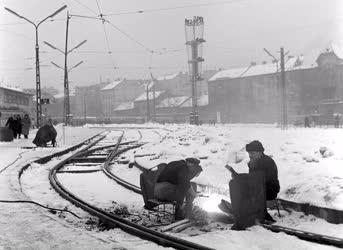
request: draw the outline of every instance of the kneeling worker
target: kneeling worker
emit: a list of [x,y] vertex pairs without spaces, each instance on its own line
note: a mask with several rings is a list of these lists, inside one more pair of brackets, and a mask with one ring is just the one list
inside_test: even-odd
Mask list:
[[[160,174],[157,180],[154,190],[154,195],[156,199],[163,201],[176,201],[175,219],[177,220],[182,219],[186,216],[190,216],[192,211],[193,201],[196,196],[196,192],[195,188],[191,185],[190,180],[199,175],[202,170],[201,166],[199,164],[200,160],[193,158],[187,158],[184,160],[174,161],[169,163]],[[184,201],[186,198],[185,209],[182,208]]]

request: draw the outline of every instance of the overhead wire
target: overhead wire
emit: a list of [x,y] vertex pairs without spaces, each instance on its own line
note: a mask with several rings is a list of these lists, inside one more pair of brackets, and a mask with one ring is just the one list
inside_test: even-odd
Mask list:
[[97,15],[97,13],[86,5],[77,0],[72,0],[82,6],[90,11],[94,14]]
[[122,12],[107,14],[103,16],[114,16],[118,15],[135,14],[140,14],[150,12],[156,12],[172,10],[181,9],[198,7],[202,7],[216,5],[231,4],[237,2],[248,1],[246,0],[234,0],[230,1],[224,1],[211,3],[197,4],[188,5],[171,7],[163,8],[149,9],[133,11]]

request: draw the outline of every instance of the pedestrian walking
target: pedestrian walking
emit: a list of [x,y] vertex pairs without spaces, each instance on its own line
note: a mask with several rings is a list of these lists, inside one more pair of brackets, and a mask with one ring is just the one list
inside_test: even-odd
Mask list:
[[15,114],[14,123],[14,128],[16,132],[15,134],[17,135],[13,138],[17,138],[20,139],[21,137],[22,131],[22,127],[21,118],[19,114],[17,114],[16,116]]
[[16,138],[17,137],[17,133],[15,127],[15,122],[13,117],[11,117],[13,116],[9,117],[5,125],[7,127],[11,130],[13,134],[13,138]]
[[22,132],[24,136],[25,139],[27,139],[29,134],[29,132],[31,125],[31,120],[28,114],[25,114],[24,117],[21,122],[22,126]]

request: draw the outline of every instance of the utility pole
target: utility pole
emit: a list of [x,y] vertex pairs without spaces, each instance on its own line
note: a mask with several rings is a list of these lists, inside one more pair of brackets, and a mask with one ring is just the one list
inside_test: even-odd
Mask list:
[[188,61],[189,66],[192,94],[192,111],[190,115],[190,123],[198,125],[199,123],[199,119],[197,111],[197,99],[196,82],[203,80],[200,75],[201,63],[205,60],[201,57],[202,55],[202,45],[205,41],[203,38],[203,34],[204,26],[203,17],[198,16],[194,16],[193,19],[185,19],[185,27],[186,43],[187,49],[190,53],[187,54],[191,56]]
[[147,122],[151,121],[150,120],[150,114],[149,99],[149,85],[147,82],[146,89],[146,94],[147,104],[146,102],[147,108]]
[[69,92],[68,73],[67,65],[68,45],[68,37],[69,23],[70,15],[69,17],[69,12],[67,12],[66,28],[65,47],[64,56],[65,54],[64,73],[64,121],[67,126],[69,124],[70,108],[70,99]]
[[[284,58],[285,56],[284,49],[282,46],[280,49],[280,60],[279,60],[265,48],[263,50],[276,61],[277,71],[276,71],[279,77],[278,84],[279,82],[280,90],[280,96],[281,100],[278,105],[279,111],[278,111],[280,119],[279,121],[282,129],[287,129],[287,122],[288,124],[287,117],[287,96],[286,89],[285,68],[285,62]],[[280,76],[279,73],[279,62],[280,64]]]
[[285,70],[284,53],[284,49],[285,48],[281,47],[280,52],[280,60],[281,76],[280,74],[281,80],[281,87],[282,105],[282,123],[283,129],[287,129],[287,122],[288,124],[287,117],[287,100],[286,87]]
[[83,100],[84,114],[84,123],[85,125],[87,120],[86,116],[87,118],[86,107],[86,93],[84,93],[83,96]]
[[63,115],[63,119],[66,126],[70,123],[70,118],[71,114],[70,109],[70,102],[69,81],[69,72],[84,62],[82,61],[81,61],[77,64],[68,70],[68,54],[74,50],[78,48],[88,41],[84,40],[80,43],[74,47],[72,49],[68,50],[68,44],[69,24],[69,20],[71,17],[68,11],[67,15],[66,28],[65,49],[64,51],[45,41],[44,42],[46,45],[58,51],[64,55],[65,60],[64,64],[64,68],[60,67],[56,63],[52,62],[51,63],[55,66],[64,70],[64,100]]
[[155,93],[156,89],[155,87],[156,81],[153,76],[151,72],[150,75],[151,73],[151,77],[153,85],[153,121],[156,122],[156,100]]
[[35,39],[36,37],[35,46],[35,57],[36,69],[35,73],[36,79],[36,120],[37,118],[36,124],[38,128],[40,127],[41,123],[42,112],[41,99],[41,90],[40,71],[39,50],[38,33],[38,29],[41,24],[47,20],[47,19],[52,18],[67,7],[68,6],[64,5],[53,13],[39,22],[37,24],[23,16],[10,9],[5,7],[5,10],[18,17],[25,20],[30,23],[35,27]]

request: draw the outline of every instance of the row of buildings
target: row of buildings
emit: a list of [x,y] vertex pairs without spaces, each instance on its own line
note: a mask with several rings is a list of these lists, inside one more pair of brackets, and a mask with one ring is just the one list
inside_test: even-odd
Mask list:
[[[136,80],[120,79],[110,82],[95,84],[90,86],[76,87],[75,91],[71,96],[71,111],[74,123],[93,122],[142,122],[148,119],[155,120],[159,122],[189,122],[189,115],[192,103],[191,96],[191,84],[187,73],[180,72],[150,80]],[[264,62],[260,64],[252,63],[246,67],[216,71],[212,70],[203,72],[203,81],[197,83],[196,91],[199,116],[201,122],[248,123],[274,123],[280,121],[281,111],[281,93],[279,77],[280,76],[278,63],[268,63]],[[315,63],[304,66],[302,57],[288,57],[285,64],[286,76],[286,88],[288,123],[301,123],[306,116],[319,123],[331,123],[334,115],[343,114],[343,59],[339,51],[331,49],[319,54]],[[42,113],[58,121],[63,121],[63,95],[54,98],[49,105],[45,105]],[[8,107],[21,109],[21,103],[28,102],[20,99],[13,99],[7,91],[7,97],[0,97],[0,108]],[[15,105],[7,105],[14,100],[17,100]],[[29,96],[24,93],[17,94],[21,96]]]

